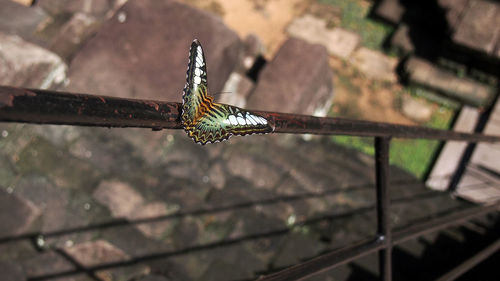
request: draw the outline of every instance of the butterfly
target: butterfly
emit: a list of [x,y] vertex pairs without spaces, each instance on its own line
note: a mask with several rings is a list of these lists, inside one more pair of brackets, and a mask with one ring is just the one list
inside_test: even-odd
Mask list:
[[181,118],[184,129],[187,133],[195,142],[203,145],[207,143],[213,143],[226,140],[233,135],[244,135],[258,133],[268,133],[274,131],[274,126],[266,118],[234,106],[216,103],[214,102],[214,98],[208,94],[207,73],[204,53],[201,44],[196,38],[192,43],[189,53],[189,59],[186,78],[187,81],[183,91],[183,101]]

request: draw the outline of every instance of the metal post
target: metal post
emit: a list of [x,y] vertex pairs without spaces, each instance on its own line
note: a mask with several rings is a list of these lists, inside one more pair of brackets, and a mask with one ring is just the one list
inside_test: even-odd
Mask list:
[[375,137],[375,153],[376,175],[376,192],[377,214],[377,233],[380,239],[384,241],[385,247],[379,251],[379,268],[380,280],[387,281],[392,281],[392,261],[391,257],[392,253],[392,240],[389,217],[390,203],[388,190],[389,168],[389,150],[390,138],[384,137]]

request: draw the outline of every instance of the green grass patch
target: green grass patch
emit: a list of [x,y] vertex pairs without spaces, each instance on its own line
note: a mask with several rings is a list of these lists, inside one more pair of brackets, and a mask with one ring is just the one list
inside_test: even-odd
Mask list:
[[394,29],[392,26],[366,18],[371,8],[372,4],[361,0],[317,0],[321,3],[333,5],[341,8],[342,10],[341,27],[356,32],[361,36],[363,46],[376,50],[380,50],[385,39]]
[[[439,145],[439,141],[434,140],[412,139],[392,139],[390,147],[390,163],[398,166],[406,170],[417,177],[422,178],[427,170]],[[338,144],[355,149],[371,156],[375,154],[373,142],[373,138],[345,136],[331,136],[332,141]],[[439,110],[434,113],[430,121],[423,125],[427,127],[442,129],[448,129],[454,114],[453,110],[442,106]]]

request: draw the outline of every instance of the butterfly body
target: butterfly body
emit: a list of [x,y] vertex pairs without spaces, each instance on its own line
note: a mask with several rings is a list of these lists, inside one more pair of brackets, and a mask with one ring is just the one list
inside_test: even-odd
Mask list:
[[196,142],[202,144],[219,142],[227,139],[233,135],[244,135],[258,133],[268,133],[273,131],[274,127],[268,120],[263,117],[237,107],[223,104],[215,103],[213,97],[208,94],[207,74],[205,60],[201,45],[197,40],[193,40],[189,54],[189,60],[186,78],[187,82],[184,89],[182,112],[182,122],[185,130],[192,139]]

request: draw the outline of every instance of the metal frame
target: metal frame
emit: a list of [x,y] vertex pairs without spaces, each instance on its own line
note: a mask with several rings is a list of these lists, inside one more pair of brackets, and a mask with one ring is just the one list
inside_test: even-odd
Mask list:
[[[314,134],[330,135],[334,134],[375,137],[377,236],[357,244],[335,250],[266,276],[260,277],[259,281],[300,280],[346,263],[371,253],[378,252],[380,280],[387,281],[392,280],[392,247],[398,244],[425,234],[441,230],[454,225],[462,224],[473,218],[500,210],[500,202],[488,205],[481,205],[436,218],[395,231],[391,229],[389,221],[390,202],[388,190],[389,174],[389,151],[391,138],[411,138],[465,141],[469,143],[482,142],[500,142],[500,136],[464,133],[419,127],[336,118],[325,118],[293,114],[256,111],[275,124],[275,133]],[[181,103],[176,103],[78,94],[0,86],[0,122],[19,122],[43,124],[57,124],[112,127],[135,127],[150,128],[154,130],[169,129],[181,129],[180,115]],[[453,280],[493,253],[500,249],[500,241],[496,241],[489,247],[443,276],[440,280]],[[104,268],[113,265],[104,265]]]

